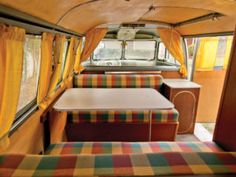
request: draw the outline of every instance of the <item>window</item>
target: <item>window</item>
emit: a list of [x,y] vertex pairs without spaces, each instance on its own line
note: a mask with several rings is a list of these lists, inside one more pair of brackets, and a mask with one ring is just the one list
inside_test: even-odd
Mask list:
[[163,60],[169,63],[176,65],[180,65],[180,64],[170,53],[166,48],[164,44],[161,42],[159,44],[158,54],[158,58],[159,60]]
[[125,57],[126,59],[130,59],[139,60],[137,59],[146,60],[151,60],[155,58],[155,49],[156,41],[126,41],[125,52]]
[[163,43],[161,41],[159,44],[158,55],[158,59],[163,59],[161,60],[165,59],[166,49]]
[[64,48],[62,58],[62,62],[60,75],[60,79],[58,83],[58,85],[61,83],[62,79],[65,66],[67,54],[68,50],[69,42],[66,40],[64,44]]
[[227,37],[219,37],[218,47],[217,48],[216,57],[214,69],[217,70],[218,70],[222,69],[224,65],[224,61],[226,52],[227,44]]
[[96,60],[106,60],[110,59],[112,60],[117,59],[121,59],[122,51],[122,42],[120,41],[114,41],[116,40],[111,41],[107,40],[104,40],[100,42],[98,46],[95,50],[93,55],[93,59]]
[[41,36],[27,35],[26,34],[26,38],[24,48],[24,49],[23,69],[21,82],[20,95],[17,110],[18,111],[19,111],[26,107],[33,101],[36,99],[37,95],[38,81],[39,77],[39,73],[41,54]]
[[180,63],[176,60],[175,59],[167,50],[166,55],[166,61],[173,64],[180,65]]

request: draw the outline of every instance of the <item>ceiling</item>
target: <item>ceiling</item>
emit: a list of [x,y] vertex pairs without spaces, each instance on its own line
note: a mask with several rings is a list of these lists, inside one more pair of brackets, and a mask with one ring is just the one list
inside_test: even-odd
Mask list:
[[[230,32],[234,31],[236,20],[236,1],[232,0],[49,0],[45,1],[41,0],[0,0],[0,5],[6,6],[18,10],[27,14],[76,32],[83,34],[90,29],[102,25],[129,23],[149,23],[158,24],[175,27],[182,35],[190,35],[225,32]],[[212,18],[204,18],[204,17],[218,12],[221,16],[212,20]]]

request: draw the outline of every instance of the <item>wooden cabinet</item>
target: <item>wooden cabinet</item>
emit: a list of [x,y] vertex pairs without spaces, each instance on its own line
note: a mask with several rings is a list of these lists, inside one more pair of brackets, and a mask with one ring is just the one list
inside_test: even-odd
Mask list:
[[178,132],[179,134],[192,133],[194,132],[195,123],[199,97],[200,89],[201,86],[193,82],[183,79],[164,79],[163,89],[163,93],[170,101],[174,103],[175,107],[179,112],[179,127]]

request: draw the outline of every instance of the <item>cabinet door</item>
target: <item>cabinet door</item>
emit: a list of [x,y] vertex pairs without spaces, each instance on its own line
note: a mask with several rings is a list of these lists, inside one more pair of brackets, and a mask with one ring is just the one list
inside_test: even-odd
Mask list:
[[176,89],[178,90],[173,90],[171,96],[171,101],[174,103],[175,107],[179,112],[179,126],[178,133],[193,133],[194,129],[195,120],[196,114],[197,105],[198,101],[198,97],[199,91],[196,89],[182,90]]

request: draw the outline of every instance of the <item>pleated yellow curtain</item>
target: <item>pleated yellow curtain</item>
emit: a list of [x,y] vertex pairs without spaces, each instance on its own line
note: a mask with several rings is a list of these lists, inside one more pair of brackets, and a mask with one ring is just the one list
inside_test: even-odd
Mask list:
[[227,68],[230,55],[232,44],[233,37],[230,36],[228,37],[227,38],[226,51],[224,61],[223,69],[226,69]]
[[181,43],[181,37],[179,33],[174,29],[164,28],[159,28],[157,29],[161,39],[165,46],[173,57],[181,64],[179,72],[183,75],[181,76],[186,77],[187,75],[187,71],[185,63],[185,59],[184,54]]
[[107,28],[95,28],[90,30],[86,33],[85,40],[85,45],[83,51],[81,55],[81,62],[87,60],[90,56],[94,50],[95,50],[99,43],[105,36],[108,30]]
[[50,84],[48,93],[50,94],[53,93],[60,79],[61,73],[62,62],[64,49],[65,45],[66,37],[63,35],[56,35],[55,40],[54,59],[54,70],[52,75]]
[[76,49],[77,39],[75,37],[71,37],[70,42],[69,48],[67,54],[66,62],[65,64],[65,68],[63,74],[63,80],[67,78],[71,73],[72,75],[73,69],[73,68],[75,61],[75,55]]
[[207,38],[202,38],[200,39],[200,43],[199,48],[197,52],[196,61],[195,67],[196,71],[210,71],[214,69],[215,64],[216,60],[216,56],[218,47],[219,38],[217,37],[209,37]]
[[67,119],[67,112],[58,112],[54,110],[53,109],[50,113],[50,120],[49,118],[50,124],[50,143],[53,144],[60,142],[61,142],[63,138],[63,134],[65,127]]
[[75,60],[74,69],[74,70],[76,73],[80,73],[81,71],[82,70],[83,70],[80,65],[81,52],[82,46],[82,39],[80,39],[78,45],[76,52]]
[[38,89],[37,102],[38,103],[40,107],[44,107],[43,105],[43,101],[46,97],[48,92],[50,81],[51,76],[52,72],[52,63],[53,47],[53,43],[54,35],[50,33],[44,33],[42,34],[41,47],[41,56],[40,73]]
[[[56,143],[63,141],[63,137],[66,124],[67,120],[67,112],[58,112],[54,110],[53,109],[51,113],[50,111],[50,120],[49,118],[50,126],[50,140],[51,144]],[[71,76],[67,78],[62,87],[63,90],[74,87],[73,86],[73,76]]]
[[15,117],[17,109],[18,102],[20,91],[21,80],[23,64],[23,54],[25,35],[25,30],[17,27],[8,27],[2,24],[0,26],[0,151],[8,147],[9,143],[8,133],[11,127]]

